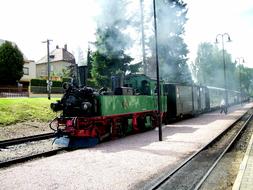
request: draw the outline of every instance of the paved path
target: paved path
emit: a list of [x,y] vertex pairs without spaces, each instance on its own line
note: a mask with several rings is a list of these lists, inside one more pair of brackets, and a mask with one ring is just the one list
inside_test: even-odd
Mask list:
[[243,160],[240,166],[239,172],[237,176],[236,180],[233,187],[233,190],[253,190],[253,134],[252,136],[248,146]]

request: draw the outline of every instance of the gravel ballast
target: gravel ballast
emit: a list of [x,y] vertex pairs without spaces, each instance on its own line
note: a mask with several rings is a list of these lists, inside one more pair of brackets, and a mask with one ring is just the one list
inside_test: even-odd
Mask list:
[[140,189],[156,178],[164,171],[173,169],[188,156],[202,147],[232,123],[250,108],[253,104],[248,104],[243,107],[235,106],[229,110],[229,115],[220,115],[218,111],[202,115],[198,117],[163,127],[163,141],[158,141],[158,131],[156,130],[130,136],[120,139],[100,144],[92,148],[78,150],[42,159],[37,160],[13,167],[0,170],[0,178],[1,188],[6,189]]
[[36,135],[44,133],[53,132],[49,127],[49,123],[43,122],[30,121],[26,121],[26,122],[19,123],[6,126],[2,127],[0,127],[0,141],[10,139],[23,137],[28,136]]

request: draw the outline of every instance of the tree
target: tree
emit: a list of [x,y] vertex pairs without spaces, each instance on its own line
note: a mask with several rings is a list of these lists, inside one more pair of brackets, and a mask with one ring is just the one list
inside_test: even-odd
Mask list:
[[253,91],[253,85],[252,87],[253,83],[252,79],[253,77],[253,70],[252,68],[248,68],[244,66],[242,64],[238,65],[237,70],[237,71],[239,75],[239,79],[241,83],[241,91],[245,93],[250,94],[252,95]]
[[[157,24],[158,48],[158,55],[160,66],[160,72],[163,79],[169,82],[187,83],[190,84],[192,83],[192,79],[190,71],[187,64],[187,57],[188,51],[187,46],[184,41],[182,37],[185,31],[184,26],[187,20],[186,17],[187,11],[186,4],[181,0],[166,0],[164,1],[156,1]],[[150,38],[149,47],[153,55],[148,59],[154,60],[155,51],[154,50],[154,37]],[[149,74],[152,70],[152,65],[148,64],[148,68]],[[148,61],[149,63],[152,61]]]
[[92,52],[91,60],[92,64],[92,68],[91,72],[92,78],[96,86],[100,86],[111,87],[111,76],[116,75],[124,75],[128,72],[135,72],[137,67],[138,66],[130,66],[130,62],[134,59],[129,56],[130,55],[125,54],[125,50],[130,47],[131,43],[131,39],[125,32],[129,21],[127,18],[125,6],[127,4],[125,0],[113,0],[109,1],[106,1],[106,6],[102,6],[101,16],[98,19],[98,27],[96,33],[96,41],[94,44],[96,48],[96,51]]
[[[218,47],[210,43],[205,42],[200,44],[199,44],[198,48],[197,57],[194,64],[192,64],[193,72],[197,83],[199,84],[212,86],[224,88],[224,71],[223,54],[222,50],[219,50]],[[251,94],[253,93],[253,85],[252,87],[253,81],[252,82],[253,75],[253,68],[248,68],[242,65],[243,64],[236,65],[236,62],[233,62],[230,54],[225,50],[224,53],[227,83],[227,89],[241,91],[244,93]]]
[[0,79],[0,84],[9,85],[16,84],[20,79],[23,75],[23,70],[24,60],[23,55],[16,45],[12,45],[12,43],[7,41],[1,45],[0,48],[0,74],[1,72]]
[[[207,42],[199,44],[197,54],[197,58],[195,59],[194,68],[195,68],[193,72],[195,73],[196,79],[198,84],[209,85],[213,84],[216,76],[221,76],[221,74],[222,74],[219,70],[218,73],[214,74],[214,68],[217,73],[217,67],[219,67],[219,62],[220,62],[218,58],[220,58],[219,51],[219,50],[210,43],[205,43]],[[223,83],[223,78],[221,78],[221,79]],[[218,69],[220,70],[222,68]]]
[[97,40],[95,44],[97,51],[95,51],[92,55],[92,69],[91,73],[92,77],[95,81],[96,86],[101,86],[110,87],[111,76],[116,75],[125,74],[128,68],[128,64],[133,60],[130,56],[126,55],[122,49],[124,48],[124,41],[121,40],[124,39],[124,38],[118,29],[111,27],[113,28],[108,28],[104,30],[102,29],[98,29],[97,32]]

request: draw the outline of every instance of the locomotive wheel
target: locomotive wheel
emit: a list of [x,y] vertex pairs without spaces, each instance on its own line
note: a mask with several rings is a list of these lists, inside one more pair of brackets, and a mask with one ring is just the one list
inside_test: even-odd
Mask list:
[[143,116],[141,116],[137,118],[137,123],[138,127],[141,131],[145,131],[146,130],[145,121],[146,123],[146,118]]
[[111,137],[112,139],[120,137],[122,137],[126,136],[127,131],[128,127],[128,124],[127,119],[124,118],[119,120],[115,120],[113,121],[112,119],[111,128]]
[[126,136],[128,128],[128,119],[127,118],[123,118],[122,120],[120,130],[121,128],[120,132],[121,130],[121,136]]
[[158,127],[158,116],[153,114],[152,116],[151,114],[151,126],[152,124],[151,128],[153,129],[157,127]]

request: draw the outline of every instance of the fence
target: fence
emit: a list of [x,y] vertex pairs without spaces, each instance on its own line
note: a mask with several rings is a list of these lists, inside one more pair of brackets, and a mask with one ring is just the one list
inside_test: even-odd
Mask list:
[[15,97],[29,97],[29,90],[28,88],[20,87],[0,87],[0,98]]

